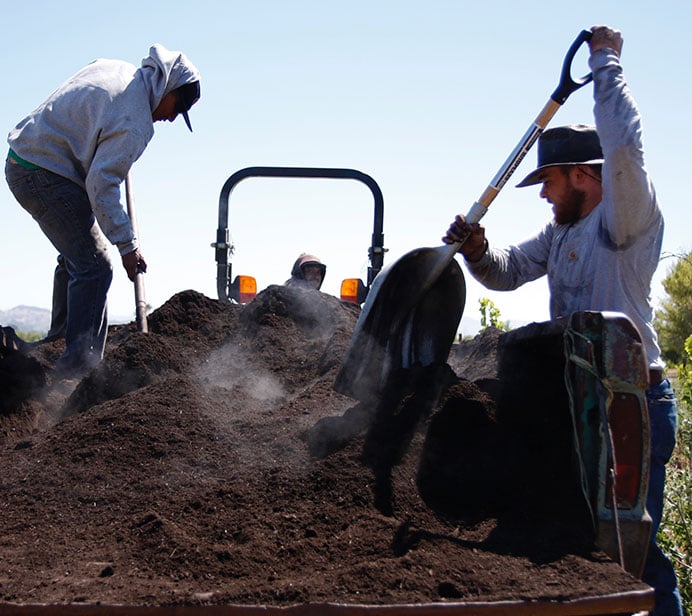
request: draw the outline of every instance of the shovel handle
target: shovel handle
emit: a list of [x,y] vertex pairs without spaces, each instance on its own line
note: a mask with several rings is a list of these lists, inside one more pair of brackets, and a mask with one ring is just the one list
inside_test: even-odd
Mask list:
[[[148,326],[146,314],[146,303],[143,277],[145,273],[137,265],[134,282],[135,298],[136,320],[138,331],[148,334]],[[138,235],[137,224],[131,175],[132,174],[128,173],[125,180],[127,211],[133,232],[136,238]]]
[[541,111],[478,200],[473,204],[466,217],[467,223],[477,223],[485,214],[489,206],[506,183],[557,111],[566,100],[570,94],[592,81],[593,77],[590,73],[576,80],[572,78],[571,73],[572,63],[578,50],[584,42],[590,40],[592,33],[588,30],[582,30],[569,49],[563,62],[559,84]]
[[572,63],[577,52],[583,43],[589,41],[592,36],[592,32],[588,30],[582,30],[570,47],[567,53],[563,63],[560,81],[556,89],[551,95],[551,99],[560,105],[564,103],[570,94],[593,80],[593,76],[590,72],[577,80],[574,80],[571,75]]

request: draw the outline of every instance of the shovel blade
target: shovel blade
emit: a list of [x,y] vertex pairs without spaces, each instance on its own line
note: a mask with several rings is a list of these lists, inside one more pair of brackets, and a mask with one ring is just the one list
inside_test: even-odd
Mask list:
[[408,253],[381,271],[375,279],[355,328],[334,385],[335,391],[364,402],[378,399],[386,389],[391,378],[398,370],[446,362],[463,312],[466,292],[463,272],[454,257],[454,250],[444,246],[437,248],[419,248]]

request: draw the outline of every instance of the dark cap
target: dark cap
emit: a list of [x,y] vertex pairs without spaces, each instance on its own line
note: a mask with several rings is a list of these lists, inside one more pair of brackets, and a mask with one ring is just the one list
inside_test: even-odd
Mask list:
[[200,99],[200,85],[199,81],[195,81],[183,85],[176,89],[175,90],[177,97],[176,112],[182,115],[191,133],[192,129],[188,113],[189,109]]
[[525,177],[516,187],[523,187],[541,183],[541,170],[553,166],[603,164],[603,155],[598,135],[594,126],[588,125],[569,125],[546,130],[540,137],[538,143],[538,165],[536,169]]

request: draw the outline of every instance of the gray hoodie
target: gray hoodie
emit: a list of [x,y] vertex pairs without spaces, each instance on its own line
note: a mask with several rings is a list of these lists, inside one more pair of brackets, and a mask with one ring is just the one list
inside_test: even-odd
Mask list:
[[9,147],[26,161],[71,180],[86,190],[95,216],[101,229],[111,242],[118,245],[121,255],[131,252],[137,245],[126,210],[120,203],[120,187],[134,162],[140,157],[154,134],[152,114],[165,95],[183,85],[200,79],[199,72],[181,52],[168,50],[160,44],[154,44],[139,68],[124,61],[104,59],[94,61],[73,75],[13,129],[8,134]]

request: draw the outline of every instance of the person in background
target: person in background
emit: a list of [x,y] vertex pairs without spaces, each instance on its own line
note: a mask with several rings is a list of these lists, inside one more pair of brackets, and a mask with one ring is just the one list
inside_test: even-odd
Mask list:
[[323,283],[326,273],[326,266],[316,256],[305,253],[301,253],[294,263],[291,272],[291,277],[285,282],[285,286],[296,286],[304,288],[320,289]]
[[154,135],[154,121],[172,121],[180,114],[192,132],[188,111],[200,97],[200,73],[184,54],[155,43],[138,68],[127,62],[109,59],[95,60],[74,74],[14,128],[8,134],[9,150],[5,170],[8,186],[21,206],[31,214],[59,254],[54,280],[51,328],[47,339],[65,338],[65,350],[56,363],[55,372],[58,379],[79,376],[102,360],[107,333],[107,295],[112,279],[112,268],[107,240],[118,248],[124,268],[130,280],[147,269],[126,210],[120,202],[120,186]]
[[442,241],[449,244],[465,240],[460,250],[472,275],[489,289],[510,290],[543,276],[548,276],[551,318],[565,317],[576,311],[616,311],[626,314],[637,326],[645,346],[650,369],[649,386],[646,393],[651,430],[650,476],[646,507],[653,521],[650,545],[642,579],[655,589],[655,608],[650,615],[682,616],[682,604],[672,563],[656,543],[656,536],[662,516],[666,467],[675,446],[677,426],[677,405],[671,385],[666,377],[655,330],[652,325],[651,282],[660,258],[664,223],[653,185],[644,164],[641,116],[625,80],[620,60],[622,41],[621,33],[606,26],[593,26],[589,61],[593,76],[595,125],[572,125],[546,130],[538,141],[538,167],[519,183],[519,187],[541,184],[540,197],[552,204],[554,218],[532,237],[506,249],[490,247],[481,224],[467,224],[461,214],[455,218]]

